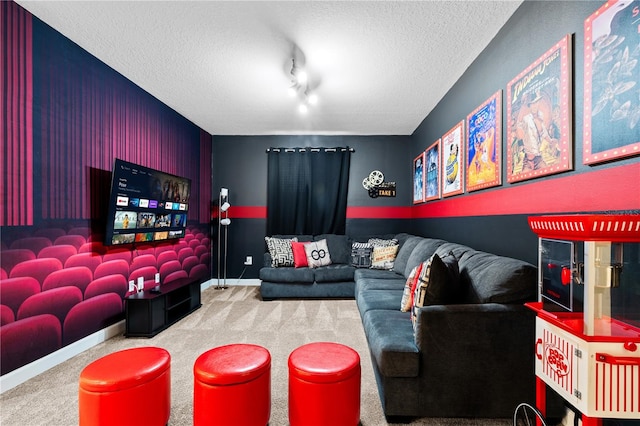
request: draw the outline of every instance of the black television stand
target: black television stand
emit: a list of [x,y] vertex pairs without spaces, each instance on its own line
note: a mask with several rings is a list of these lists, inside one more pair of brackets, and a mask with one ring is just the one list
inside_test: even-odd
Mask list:
[[125,337],[152,337],[199,308],[201,304],[200,279],[183,278],[159,286],[160,292],[152,292],[148,290],[125,297],[125,312],[126,324]]

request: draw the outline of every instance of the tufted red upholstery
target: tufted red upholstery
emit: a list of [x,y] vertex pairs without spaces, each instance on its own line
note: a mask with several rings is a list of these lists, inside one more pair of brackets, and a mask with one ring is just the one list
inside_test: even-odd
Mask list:
[[271,398],[271,357],[269,351],[261,346],[249,344],[232,344],[211,349],[198,357],[194,365],[194,426],[211,425],[224,425],[265,426],[269,422]]
[[79,426],[137,426],[141,425],[156,426],[163,426],[167,424],[170,416],[171,397],[170,354],[164,349],[156,347],[140,347],[120,351],[107,355],[87,365],[81,373],[79,381]]
[[304,345],[296,349],[290,354],[288,362],[289,374],[289,421],[291,426],[319,426],[323,425],[342,426],[358,426],[360,415],[360,393],[361,375],[360,358],[356,351],[342,344],[327,342],[317,342]]
[[[52,314],[43,314],[11,322],[0,328],[0,345],[2,349],[0,353],[0,374],[5,374],[47,355],[61,348],[61,328],[60,321]],[[37,341],[37,345],[32,344]]]

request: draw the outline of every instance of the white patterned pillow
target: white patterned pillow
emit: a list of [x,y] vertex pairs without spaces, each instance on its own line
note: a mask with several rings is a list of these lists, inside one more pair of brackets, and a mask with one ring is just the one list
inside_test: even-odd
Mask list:
[[382,269],[389,270],[393,269],[394,263],[399,247],[399,245],[394,245],[390,246],[374,246],[372,256],[371,269]]
[[370,238],[367,243],[375,247],[387,247],[391,246],[398,245],[398,240],[396,239],[386,239],[374,238]]
[[322,239],[322,240],[306,243],[304,247],[307,256],[308,266],[311,268],[330,265],[332,263],[329,252],[326,239]]
[[400,310],[403,312],[407,312],[411,311],[413,304],[413,300],[415,289],[423,269],[423,268],[427,262],[423,262],[414,267],[406,281],[401,301],[401,306]]
[[351,263],[353,267],[360,268],[369,268],[371,265],[371,258],[373,250],[373,246],[369,243],[353,242],[352,244],[351,257]]
[[294,259],[291,244],[292,241],[296,242],[298,241],[296,237],[289,239],[284,239],[272,237],[264,237],[272,260],[272,267],[294,266]]

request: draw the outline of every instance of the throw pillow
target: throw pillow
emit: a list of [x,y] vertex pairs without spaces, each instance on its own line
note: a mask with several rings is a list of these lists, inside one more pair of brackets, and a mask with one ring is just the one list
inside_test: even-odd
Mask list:
[[396,239],[386,239],[374,238],[370,238],[368,241],[369,244],[375,247],[376,246],[386,247],[391,246],[398,245],[398,240]]
[[441,258],[435,252],[427,262],[419,279],[414,292],[413,306],[411,310],[411,316],[415,330],[415,325],[418,309],[424,306],[446,304],[454,302],[457,296],[459,277],[459,270],[457,260],[451,252]]
[[420,263],[415,267],[412,270],[409,276],[406,281],[401,302],[401,312],[409,312],[413,304],[413,295],[415,291],[415,288],[422,272],[424,263]]
[[292,241],[291,244],[294,260],[294,266],[297,268],[304,267],[308,267],[308,263],[306,254],[304,246],[309,243],[298,242]]
[[293,252],[291,246],[291,242],[293,241],[297,242],[297,238],[285,239],[270,237],[264,237],[272,260],[272,267],[294,266]]
[[355,242],[352,243],[351,258],[351,263],[353,267],[360,268],[369,268],[371,265],[371,260],[373,249],[373,245],[366,243]]
[[307,256],[308,266],[312,268],[329,265],[332,263],[331,260],[330,255],[327,244],[326,239],[321,240],[307,243],[304,247]]
[[398,251],[400,245],[394,245],[390,246],[374,246],[372,256],[372,260],[371,269],[380,269],[391,270],[394,265],[394,261]]

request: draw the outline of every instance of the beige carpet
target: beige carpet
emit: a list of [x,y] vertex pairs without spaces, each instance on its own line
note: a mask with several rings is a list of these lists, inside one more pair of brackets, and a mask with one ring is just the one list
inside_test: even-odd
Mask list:
[[[379,398],[366,342],[357,308],[354,300],[290,300],[261,302],[258,287],[232,286],[225,290],[217,290],[212,287],[202,292],[202,307],[152,339],[115,337],[0,395],[0,422],[3,426],[78,425],[77,381],[81,371],[88,363],[111,352],[125,348],[151,345],[166,348],[172,356],[172,401],[170,425],[192,425],[192,407],[193,365],[197,357],[208,349],[229,343],[244,342],[262,345],[270,351],[272,358],[272,400],[270,426],[283,426],[288,424],[287,401],[287,359],[291,351],[303,344],[316,341],[331,341],[346,344],[359,352],[362,365],[361,422],[363,426],[386,425]],[[460,425],[487,426],[510,425],[511,421],[503,419],[425,419],[415,419],[410,425]],[[134,405],[122,409],[136,409]]]

